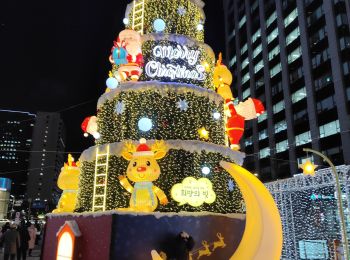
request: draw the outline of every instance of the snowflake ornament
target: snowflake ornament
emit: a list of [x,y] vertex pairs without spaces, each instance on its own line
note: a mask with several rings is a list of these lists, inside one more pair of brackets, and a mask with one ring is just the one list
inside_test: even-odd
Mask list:
[[121,115],[125,110],[125,103],[124,105],[123,101],[118,101],[116,105],[116,107],[115,112],[119,115]]
[[185,7],[181,6],[177,9],[178,14],[182,16],[186,14],[186,12],[187,12]]
[[177,103],[177,107],[182,111],[187,111],[187,110],[189,106],[187,101],[185,100],[187,99],[179,99],[179,101]]
[[229,180],[228,183],[228,189],[231,193],[234,189],[235,187],[233,180]]

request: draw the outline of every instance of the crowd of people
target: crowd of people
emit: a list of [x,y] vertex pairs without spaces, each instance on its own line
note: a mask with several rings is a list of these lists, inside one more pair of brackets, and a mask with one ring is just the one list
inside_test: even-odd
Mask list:
[[19,225],[9,222],[5,223],[1,229],[0,240],[0,246],[3,247],[4,260],[15,260],[17,255],[17,260],[26,259],[28,252],[28,256],[31,256],[33,250],[37,241],[37,232],[40,231],[40,225],[35,225],[29,222],[27,224],[23,219]]

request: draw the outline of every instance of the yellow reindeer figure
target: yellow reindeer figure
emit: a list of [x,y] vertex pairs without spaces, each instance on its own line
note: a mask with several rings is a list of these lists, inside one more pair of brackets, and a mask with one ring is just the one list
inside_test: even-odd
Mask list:
[[62,167],[57,183],[58,187],[63,190],[62,194],[58,203],[57,208],[52,213],[61,213],[72,212],[74,211],[77,199],[77,195],[79,186],[79,181],[80,173],[79,162],[75,163],[73,156],[70,153],[68,156],[68,162],[64,163],[64,167]]
[[222,248],[226,247],[226,245],[224,241],[224,238],[221,233],[217,233],[217,236],[219,240],[214,242],[214,245],[212,250],[214,251],[218,248]]
[[[164,141],[155,141],[151,148],[147,145],[145,139],[141,139],[140,143],[137,147],[131,143],[126,144],[122,153],[123,158],[131,162],[128,165],[126,176],[119,176],[119,180],[121,184],[127,191],[131,193],[131,197],[128,209],[118,209],[121,210],[125,210],[145,212],[152,212],[158,207],[158,200],[163,205],[167,205],[168,200],[164,192],[159,188],[155,186],[152,182],[158,179],[160,175],[160,168],[157,161],[165,156],[167,151]],[[134,187],[130,184],[129,180],[135,183]]]
[[198,251],[198,255],[197,259],[198,259],[203,256],[210,256],[212,253],[209,248],[209,245],[207,241],[202,241],[202,246],[203,244],[204,249]]

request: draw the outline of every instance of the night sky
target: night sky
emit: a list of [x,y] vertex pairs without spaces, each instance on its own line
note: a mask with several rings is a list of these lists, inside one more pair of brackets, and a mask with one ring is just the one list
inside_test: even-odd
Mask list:
[[[122,20],[124,16],[126,5],[132,0],[96,1],[89,0],[79,1],[70,0],[56,1],[38,0],[34,1],[16,0],[2,0],[0,6],[0,109],[9,109],[32,112],[43,111],[55,112],[60,111],[66,126],[67,140],[67,146],[66,151],[80,152],[92,145],[91,141],[83,137],[80,125],[85,117],[96,113],[96,106],[98,98],[105,91],[105,82],[111,65],[108,60],[113,41],[123,28]],[[216,54],[224,49],[225,43],[223,9],[221,0],[207,0],[205,10],[207,17],[205,42],[211,46]]]

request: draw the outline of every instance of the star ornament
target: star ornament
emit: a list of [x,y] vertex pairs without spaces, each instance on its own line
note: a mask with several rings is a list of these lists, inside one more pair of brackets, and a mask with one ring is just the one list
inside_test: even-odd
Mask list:
[[182,6],[180,6],[177,10],[178,14],[182,16],[186,14],[186,8]]
[[179,99],[179,101],[177,103],[177,107],[182,111],[187,111],[189,107],[188,102],[184,99]]
[[234,192],[233,191],[235,187],[233,180],[229,180],[228,183],[228,189],[230,192]]
[[315,170],[318,166],[319,165],[314,165],[310,160],[306,160],[304,164],[299,165],[299,169],[300,167],[303,171],[304,176],[305,175],[309,175],[314,176],[315,174]]
[[198,131],[200,138],[207,140],[209,139],[209,131],[204,128],[206,127],[201,127],[203,128],[198,129]]
[[125,103],[124,105],[123,101],[118,101],[116,105],[116,107],[115,112],[119,115],[121,115],[125,110]]

